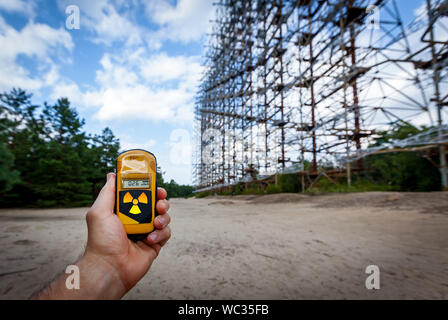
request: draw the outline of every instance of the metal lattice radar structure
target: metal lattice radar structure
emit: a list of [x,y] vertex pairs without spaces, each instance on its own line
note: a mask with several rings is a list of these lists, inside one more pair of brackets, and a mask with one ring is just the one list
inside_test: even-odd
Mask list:
[[[196,102],[195,115],[195,129],[194,174],[198,190],[210,190],[233,185],[239,182],[262,181],[283,172],[297,172],[302,178],[302,186],[309,184],[323,173],[346,176],[349,184],[352,173],[362,170],[362,158],[369,154],[407,148],[431,148],[440,154],[440,168],[443,186],[447,186],[446,145],[448,138],[447,117],[448,1],[427,1],[414,9],[415,17],[405,25],[400,15],[399,4],[395,1],[377,1],[347,0],[343,1],[279,0],[274,1],[252,0],[222,0],[216,4],[216,16],[210,36],[205,59],[205,68]],[[428,133],[380,147],[368,148],[377,132],[385,130],[398,121],[435,127]]]

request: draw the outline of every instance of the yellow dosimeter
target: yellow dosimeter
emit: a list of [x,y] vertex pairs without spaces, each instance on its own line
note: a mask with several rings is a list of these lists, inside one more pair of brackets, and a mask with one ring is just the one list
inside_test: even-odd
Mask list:
[[116,166],[116,188],[115,211],[122,223],[129,238],[134,241],[143,240],[148,234],[154,230],[154,220],[157,215],[155,207],[157,199],[157,190],[156,171],[157,165],[155,156],[146,150],[134,149],[123,152],[118,156]]

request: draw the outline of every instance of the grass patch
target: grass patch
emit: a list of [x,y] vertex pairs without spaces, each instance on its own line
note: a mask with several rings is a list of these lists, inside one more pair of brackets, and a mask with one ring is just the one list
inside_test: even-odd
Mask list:
[[204,198],[210,195],[211,195],[211,193],[206,191],[202,192],[200,192],[195,194],[195,198]]
[[315,194],[328,193],[338,193],[357,192],[380,191],[395,191],[400,189],[396,186],[377,184],[365,180],[353,181],[350,187],[348,186],[346,182],[337,182],[336,184],[324,178],[319,180],[316,186],[307,190],[307,193]]

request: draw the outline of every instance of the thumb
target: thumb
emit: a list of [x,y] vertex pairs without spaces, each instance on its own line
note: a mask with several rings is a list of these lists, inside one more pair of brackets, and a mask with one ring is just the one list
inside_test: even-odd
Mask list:
[[97,198],[92,206],[92,213],[96,216],[104,216],[108,215],[113,212],[114,208],[115,200],[115,173],[107,173],[107,181],[106,183],[100,192]]

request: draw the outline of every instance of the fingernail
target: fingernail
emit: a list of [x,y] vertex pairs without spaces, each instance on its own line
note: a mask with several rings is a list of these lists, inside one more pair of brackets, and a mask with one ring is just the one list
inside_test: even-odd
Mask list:
[[154,233],[151,234],[147,237],[152,241],[156,241],[157,239],[157,235]]
[[157,217],[157,218],[159,222],[162,226],[165,226],[166,222],[166,220],[165,216],[161,216]]

